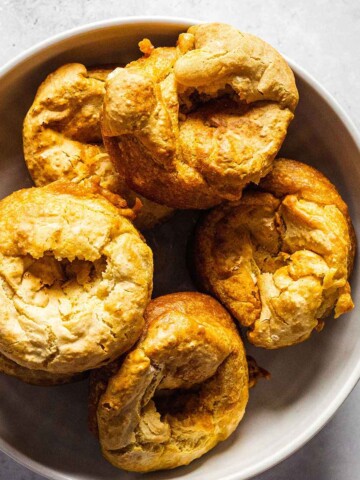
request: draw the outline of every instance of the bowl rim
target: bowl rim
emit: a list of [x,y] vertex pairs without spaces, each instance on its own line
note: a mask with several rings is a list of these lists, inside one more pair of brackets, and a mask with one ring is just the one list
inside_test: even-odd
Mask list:
[[[240,472],[231,473],[224,476],[220,480],[245,480],[268,470],[292,455],[309,441],[325,426],[355,387],[360,378],[360,354],[359,359],[341,389],[323,411],[321,415],[299,435],[270,457],[264,459]],[[89,23],[69,29],[41,41],[12,58],[0,67],[0,80],[13,69],[17,68],[24,62],[42,51],[51,47],[62,41],[81,34],[85,34],[95,30],[104,29],[126,25],[162,23],[170,25],[187,26],[208,22],[192,18],[171,16],[132,16],[124,17],[121,16]],[[333,96],[310,74],[287,56],[283,55],[296,75],[311,86],[316,92],[328,105],[332,109],[343,124],[360,152],[360,132],[348,114]],[[70,480],[69,476],[61,473],[34,460],[22,453],[0,437],[0,450],[17,462],[30,470],[51,480]]]

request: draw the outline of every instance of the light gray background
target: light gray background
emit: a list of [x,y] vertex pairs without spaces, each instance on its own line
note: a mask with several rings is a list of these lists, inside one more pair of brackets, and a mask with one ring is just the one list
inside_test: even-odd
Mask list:
[[[146,15],[163,15],[188,17],[211,21],[222,21],[231,23],[241,29],[258,35],[302,66],[326,87],[337,99],[360,130],[360,0],[301,0],[249,0],[245,1],[229,0],[154,0],[150,1],[92,0],[0,0],[0,66],[25,49],[42,40],[61,31],[87,23],[117,16]],[[360,478],[360,383],[332,420],[313,440],[287,460],[266,473],[259,476],[255,480],[356,480]],[[42,478],[16,463],[0,452],[0,480],[41,480]]]

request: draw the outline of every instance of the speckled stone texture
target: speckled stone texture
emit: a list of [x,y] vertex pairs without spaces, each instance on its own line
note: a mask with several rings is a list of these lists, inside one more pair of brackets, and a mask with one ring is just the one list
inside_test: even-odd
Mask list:
[[[349,114],[358,128],[360,128],[360,90],[359,86],[360,70],[360,0],[339,0],[335,2],[328,0],[269,0],[253,0],[246,2],[235,0],[175,0],[160,0],[153,2],[142,0],[131,0],[127,2],[116,0],[0,0],[0,66],[25,49],[46,38],[67,29],[87,23],[118,16],[155,15],[180,16],[210,21],[221,21],[231,23],[240,29],[260,36],[311,73],[338,101]],[[287,460],[266,473],[259,476],[255,480],[357,480],[360,476],[360,386],[359,384],[332,420],[313,440]],[[0,480],[38,480],[42,478],[17,464],[4,454],[0,453]]]

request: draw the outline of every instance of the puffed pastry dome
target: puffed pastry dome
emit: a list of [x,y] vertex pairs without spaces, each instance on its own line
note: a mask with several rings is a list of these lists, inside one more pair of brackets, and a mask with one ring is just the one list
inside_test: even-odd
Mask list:
[[173,468],[187,464],[206,453],[219,442],[226,439],[236,428],[243,416],[248,399],[248,367],[242,342],[229,314],[215,299],[199,293],[187,292],[167,295],[153,300],[145,310],[146,328],[136,347],[126,355],[118,369],[113,370],[108,382],[101,381],[101,370],[94,372],[90,392],[90,412],[96,412],[99,438],[103,454],[114,466],[131,471],[144,472]]
[[284,139],[298,101],[298,95],[292,71],[278,52],[269,45],[255,36],[241,32],[226,24],[213,23],[193,26],[179,36],[177,47],[154,48],[146,38],[139,44],[144,54],[142,58],[112,72],[107,79],[103,111],[102,129],[104,137],[115,139],[118,149],[109,153],[132,189],[155,201],[172,207],[204,209],[218,204],[225,200],[238,200],[246,183],[258,181],[269,172],[273,161]]
[[44,186],[56,180],[67,180],[79,183],[96,182],[102,187],[104,195],[108,191],[119,194],[127,200],[128,204],[134,204],[136,197],[140,197],[142,206],[135,220],[136,225],[141,231],[150,228],[170,215],[172,210],[165,206],[156,204],[134,193],[126,186],[125,179],[115,169],[104,147],[100,127],[100,121],[106,78],[113,69],[105,68],[87,69],[83,64],[73,63],[64,65],[48,76],[38,89],[35,99],[25,118],[23,129],[24,156],[27,166],[36,186]]
[[0,202],[0,353],[23,367],[58,374],[71,374],[97,367],[112,360],[132,346],[140,336],[144,325],[143,312],[151,297],[153,270],[152,252],[133,225],[123,214],[129,211],[119,209],[103,197],[82,186],[69,182],[55,182],[45,187],[25,189],[15,192]]
[[207,213],[197,227],[194,245],[194,261],[197,277],[203,288],[216,296],[242,325],[250,328],[248,338],[253,344],[270,349],[292,345],[307,339],[313,330],[322,328],[324,319],[334,308],[335,318],[353,308],[348,279],[351,272],[355,249],[355,236],[346,205],[331,182],[314,168],[294,160],[280,159],[275,161],[274,168],[260,183],[258,187],[247,191],[239,202],[220,206]]

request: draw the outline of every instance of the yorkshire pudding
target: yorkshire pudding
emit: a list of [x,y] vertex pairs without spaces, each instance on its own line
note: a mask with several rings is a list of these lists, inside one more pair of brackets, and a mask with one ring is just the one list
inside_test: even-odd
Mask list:
[[298,101],[298,95],[292,71],[277,51],[255,36],[241,32],[228,25],[215,23],[197,25],[180,35],[176,47],[156,48],[146,39],[139,44],[144,56],[122,68],[115,69],[107,79],[103,110],[102,132],[104,136],[115,139],[118,149],[109,153],[131,188],[157,202],[176,208],[208,208],[227,200],[238,200],[246,183],[259,181],[270,169],[274,158],[281,146]]
[[296,344],[308,338],[313,330],[322,328],[324,319],[335,309],[335,318],[353,308],[348,279],[352,268],[355,249],[355,238],[347,207],[335,188],[321,173],[309,166],[293,160],[281,159],[275,161],[273,171],[262,180],[257,188],[247,191],[239,202],[218,207],[209,212],[198,225],[195,238],[194,261],[197,277],[203,288],[216,296],[242,325],[250,328],[248,338],[255,345],[271,349]]
[[67,180],[79,183],[95,182],[106,191],[119,194],[126,199],[129,205],[134,204],[137,196],[141,200],[142,206],[134,223],[141,231],[150,228],[170,215],[172,210],[165,206],[156,204],[134,193],[127,187],[124,179],[115,169],[103,145],[100,127],[100,117],[105,89],[105,79],[112,70],[99,68],[87,69],[84,65],[73,63],[64,65],[48,76],[39,88],[33,103],[26,116],[23,128],[23,140],[25,161],[36,186],[44,186],[56,180]]
[[0,201],[0,353],[23,367],[60,374],[71,374],[97,367],[112,360],[132,346],[141,334],[144,323],[143,312],[151,296],[153,268],[152,253],[130,221],[122,215],[122,211],[103,197],[82,186],[69,182],[55,182],[45,187],[20,190]]
[[243,416],[248,399],[248,368],[242,342],[229,314],[217,301],[206,295],[192,292],[170,294],[153,300],[147,307],[145,315],[146,325],[144,333],[136,346],[113,371],[109,381],[102,383],[98,371],[94,372],[90,392],[90,411],[97,414],[99,440],[105,458],[116,467],[139,472],[168,469],[187,464],[206,453],[219,442],[226,439],[236,428]]

